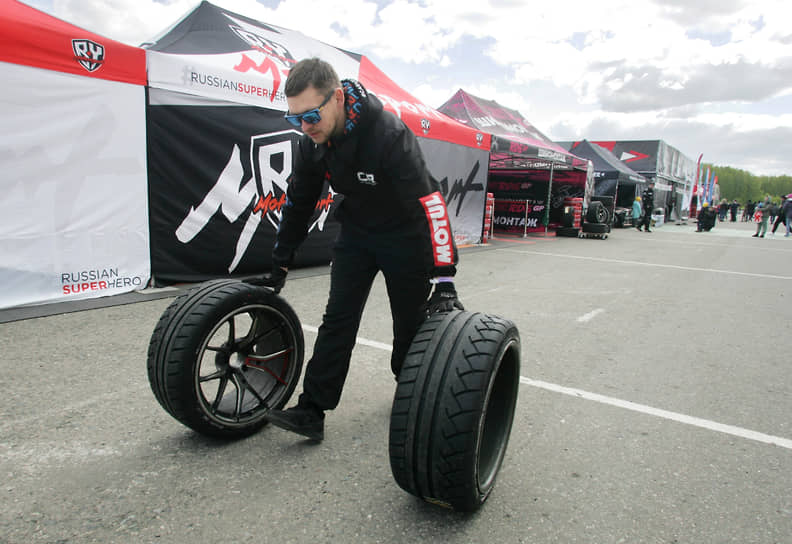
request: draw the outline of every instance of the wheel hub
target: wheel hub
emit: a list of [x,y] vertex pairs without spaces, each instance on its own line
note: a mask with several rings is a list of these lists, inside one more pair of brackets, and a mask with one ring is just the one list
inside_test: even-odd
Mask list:
[[231,355],[229,359],[229,366],[234,369],[238,370],[242,368],[245,364],[246,356],[241,353],[237,352]]

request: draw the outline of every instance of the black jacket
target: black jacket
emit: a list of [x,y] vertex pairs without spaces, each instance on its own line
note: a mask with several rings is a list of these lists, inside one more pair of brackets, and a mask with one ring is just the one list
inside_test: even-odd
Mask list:
[[654,192],[651,187],[647,187],[643,192],[642,197],[642,201],[644,209],[649,211],[649,214],[651,214],[653,210],[654,206]]
[[307,235],[308,225],[326,179],[334,191],[344,196],[336,210],[336,217],[342,225],[348,224],[359,229],[404,237],[406,243],[416,244],[431,276],[455,276],[458,257],[444,200],[438,183],[429,173],[416,138],[407,126],[393,114],[384,110],[381,102],[356,81],[344,79],[347,119],[343,137],[319,146],[304,134],[300,139],[273,254],[273,261],[276,265],[289,266],[295,251]]

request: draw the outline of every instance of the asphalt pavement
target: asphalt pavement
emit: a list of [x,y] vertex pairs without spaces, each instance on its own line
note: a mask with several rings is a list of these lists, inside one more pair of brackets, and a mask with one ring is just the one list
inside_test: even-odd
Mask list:
[[[726,223],[702,234],[691,224],[660,226],[650,233],[618,228],[605,240],[536,236],[494,239],[490,244],[463,249],[456,284],[465,308],[508,317],[518,325],[522,339],[520,396],[509,448],[492,495],[476,514],[459,514],[419,500],[398,488],[390,472],[387,440],[394,383],[389,368],[391,324],[383,281],[378,279],[365,312],[341,405],[327,416],[325,441],[317,444],[270,426],[242,441],[224,442],[199,436],[170,417],[153,398],[146,376],[147,346],[156,321],[181,288],[154,290],[86,303],[0,312],[0,388],[6,395],[0,409],[0,542],[6,543],[408,543],[412,542],[597,543],[788,543],[792,541],[792,362],[789,345],[792,317],[792,241],[779,230],[774,237],[753,238],[754,223]],[[282,294],[302,319],[309,354],[330,284],[326,267],[293,271]]]

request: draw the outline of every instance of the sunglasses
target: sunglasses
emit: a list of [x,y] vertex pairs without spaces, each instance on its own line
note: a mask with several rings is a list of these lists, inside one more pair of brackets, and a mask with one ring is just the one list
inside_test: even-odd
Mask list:
[[317,124],[321,119],[320,110],[326,105],[335,92],[335,88],[329,92],[322,103],[316,108],[307,111],[301,114],[290,114],[287,112],[284,116],[285,120],[294,126],[300,128],[303,121],[308,124]]

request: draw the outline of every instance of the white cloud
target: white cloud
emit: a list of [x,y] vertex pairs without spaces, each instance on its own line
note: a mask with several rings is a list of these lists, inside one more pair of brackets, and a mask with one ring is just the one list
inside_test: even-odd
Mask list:
[[[254,0],[214,0],[215,4],[256,19],[299,31],[331,44],[367,55],[388,74],[390,62],[398,65],[406,89],[430,105],[440,105],[460,87],[518,110],[548,136],[558,131],[611,130],[597,138],[632,139],[636,133],[665,140],[693,157],[706,145],[713,155],[720,145],[733,166],[745,169],[749,163],[763,172],[792,173],[792,155],[757,164],[755,154],[741,154],[729,140],[766,139],[789,128],[789,112],[769,113],[763,110],[776,97],[792,95],[792,31],[788,21],[788,0],[604,0],[600,2],[577,0],[547,5],[509,0],[482,0],[473,4],[451,0],[369,0],[355,3],[344,0],[268,0],[265,5]],[[131,44],[139,44],[160,32],[198,4],[196,0],[52,0],[50,12],[79,26]],[[471,51],[470,43],[488,44],[478,51]],[[46,8],[46,0],[29,0]],[[688,149],[671,138],[690,143]],[[717,114],[711,112],[713,103],[719,105]],[[405,73],[403,66],[415,67]]]

